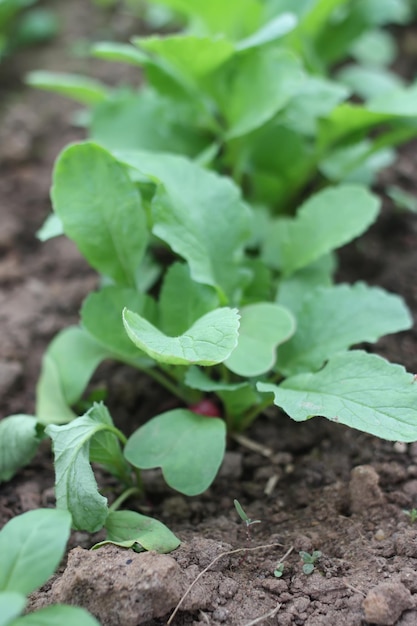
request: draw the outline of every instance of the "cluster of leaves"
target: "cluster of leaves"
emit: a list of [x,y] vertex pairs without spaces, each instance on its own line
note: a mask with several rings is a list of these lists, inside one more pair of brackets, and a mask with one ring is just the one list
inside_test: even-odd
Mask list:
[[[35,75],[31,81],[94,104],[91,115],[91,140],[64,149],[54,168],[52,195],[54,214],[41,233],[43,238],[62,233],[74,241],[89,263],[104,277],[100,288],[86,298],[81,311],[81,325],[61,331],[46,352],[38,388],[36,416],[12,416],[0,423],[0,479],[7,479],[31,456],[44,432],[53,439],[56,462],[58,507],[70,509],[76,528],[93,530],[109,525],[114,513],[98,490],[90,463],[99,462],[125,485],[125,496],[140,488],[139,470],[160,467],[169,486],[191,496],[204,491],[212,482],[224,456],[226,433],[245,429],[265,407],[274,404],[298,422],[318,415],[388,439],[410,441],[417,439],[417,389],[413,375],[373,354],[348,348],[411,327],[412,319],[402,299],[362,283],[333,285],[336,249],[362,234],[378,217],[379,200],[366,187],[392,147],[417,133],[416,86],[391,86],[357,104],[347,100],[353,91],[327,75],[330,68],[382,22],[404,19],[406,3],[399,0],[384,3],[325,0],[299,2],[295,13],[281,12],[285,2],[252,0],[170,2],[170,6],[191,16],[187,33],[137,39],[132,46],[104,44],[95,48],[98,55],[139,65],[147,76],[147,85],[138,92],[112,92],[88,79]],[[79,418],[76,408],[98,363],[113,358],[148,374],[176,395],[185,406],[154,416],[125,440],[103,405],[95,405]],[[221,408],[223,418],[208,418],[189,409],[209,394]],[[122,540],[136,542],[134,533]]]
[[71,517],[68,511],[47,509],[38,509],[18,516],[7,523],[0,532],[0,626],[43,626],[64,623],[68,626],[99,626],[95,618],[81,608],[63,605],[54,605],[24,616],[20,616],[24,610],[26,603],[26,596],[44,584],[53,574],[63,557],[70,531]]
[[26,10],[30,7],[35,4],[37,0],[0,0],[0,60],[15,49],[23,45],[40,42],[48,39],[56,33],[57,27],[56,19],[50,10],[38,9]]

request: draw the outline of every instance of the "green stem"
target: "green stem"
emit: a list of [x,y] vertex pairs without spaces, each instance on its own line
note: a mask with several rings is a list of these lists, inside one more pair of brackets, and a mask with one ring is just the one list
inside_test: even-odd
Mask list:
[[171,380],[162,372],[154,368],[150,368],[146,373],[162,386],[164,387],[174,395],[186,403],[188,403],[189,398],[186,392],[181,389]]
[[259,414],[263,412],[265,408],[269,407],[271,404],[271,399],[266,399],[260,404],[255,406],[248,410],[241,421],[239,421],[239,432],[245,430],[255,419]]
[[141,492],[139,488],[140,487],[131,487],[123,492],[113,503],[109,508],[109,512],[112,512],[117,511],[124,502],[133,495],[139,495]]

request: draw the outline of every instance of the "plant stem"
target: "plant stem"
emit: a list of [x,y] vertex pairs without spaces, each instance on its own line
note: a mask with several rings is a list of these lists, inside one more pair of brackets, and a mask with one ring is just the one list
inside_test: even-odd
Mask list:
[[189,401],[188,395],[184,392],[171,380],[162,372],[154,368],[147,369],[147,374],[164,387],[174,395],[186,403]]
[[131,487],[123,492],[113,503],[109,508],[109,512],[112,512],[117,511],[124,502],[133,495],[140,494],[141,492],[139,488],[140,487]]
[[248,410],[241,421],[239,421],[239,431],[245,430],[263,410],[271,405],[271,399],[266,399],[260,404],[255,406]]

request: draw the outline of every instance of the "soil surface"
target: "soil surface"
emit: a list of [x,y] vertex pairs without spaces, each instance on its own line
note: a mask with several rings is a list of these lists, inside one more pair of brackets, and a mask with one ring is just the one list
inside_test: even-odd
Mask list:
[[[92,552],[87,549],[98,539],[85,533],[72,533],[68,558],[58,574],[31,598],[30,610],[52,602],[66,602],[86,606],[107,626],[164,625],[185,592],[189,590],[171,624],[249,626],[253,624],[322,626],[417,625],[417,526],[404,511],[417,508],[417,444],[406,445],[383,441],[318,418],[300,425],[272,409],[251,428],[245,441],[231,440],[222,470],[212,487],[200,497],[186,498],[168,489],[157,471],[146,474],[147,500],[129,501],[128,507],[154,516],[168,525],[182,541],[182,546],[170,555],[140,554],[110,546]],[[0,205],[1,219],[0,242],[0,408],[2,417],[16,413],[32,413],[42,354],[55,332],[78,320],[79,305],[98,280],[71,243],[61,238],[41,244],[34,235],[50,211],[49,188],[54,158],[65,144],[83,137],[83,132],[73,127],[70,120],[78,107],[61,98],[24,88],[19,77],[31,69],[84,71],[117,83],[125,69],[73,56],[93,36],[101,40],[111,29],[119,38],[141,27],[122,12],[112,16],[100,14],[85,0],[52,3],[62,17],[62,32],[55,41],[40,49],[23,52],[0,69]],[[397,213],[387,201],[379,221],[364,237],[341,251],[339,280],[363,280],[403,295],[417,320],[417,215]],[[142,420],[158,412],[162,396],[155,384],[122,366],[106,365],[96,373],[94,385],[108,387],[110,409],[117,424],[124,430],[133,430]],[[19,513],[43,506],[54,506],[54,478],[50,448],[44,444],[32,463],[8,483],[0,486],[0,526]],[[403,365],[411,372],[417,372],[417,333],[415,329],[365,347]],[[417,194],[414,174],[417,164],[417,144],[404,148],[395,167],[384,174],[383,180]],[[259,519],[248,536],[233,507],[236,497],[252,519]],[[322,553],[310,575],[303,573],[299,551]],[[97,480],[110,501],[118,494],[112,481],[98,470]],[[282,560],[286,560],[281,578],[273,574]],[[416,41],[411,28],[404,41]]]

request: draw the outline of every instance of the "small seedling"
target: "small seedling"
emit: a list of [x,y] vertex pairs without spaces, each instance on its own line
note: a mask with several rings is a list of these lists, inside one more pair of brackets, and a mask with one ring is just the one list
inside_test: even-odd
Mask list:
[[284,570],[285,564],[284,562],[279,562],[276,567],[274,571],[274,576],[277,578],[281,578],[283,574]]
[[250,527],[254,524],[261,523],[261,520],[254,520],[250,519],[239,502],[238,500],[234,499],[234,505],[239,516],[246,526],[247,539],[249,540],[250,538]]
[[412,510],[403,510],[403,511],[409,518],[410,524],[414,524],[417,520],[417,509],[415,508],[410,509]]
[[303,570],[304,574],[309,575],[314,571],[316,562],[323,554],[319,551],[313,551],[310,555],[310,553],[304,551],[300,551],[299,554],[303,562]]

